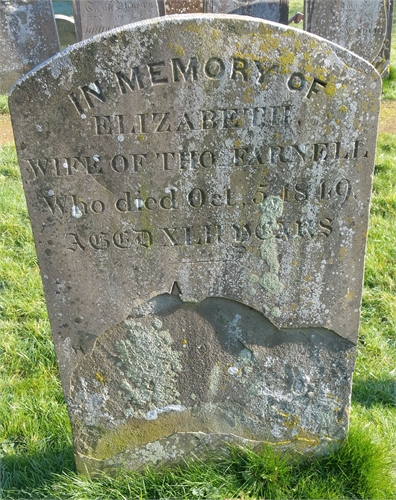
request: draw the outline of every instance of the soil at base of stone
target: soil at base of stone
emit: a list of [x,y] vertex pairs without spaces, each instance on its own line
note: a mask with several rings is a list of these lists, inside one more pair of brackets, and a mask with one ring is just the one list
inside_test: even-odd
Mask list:
[[1,145],[8,142],[13,142],[14,138],[13,137],[13,133],[10,119],[9,115],[0,115],[0,145]]

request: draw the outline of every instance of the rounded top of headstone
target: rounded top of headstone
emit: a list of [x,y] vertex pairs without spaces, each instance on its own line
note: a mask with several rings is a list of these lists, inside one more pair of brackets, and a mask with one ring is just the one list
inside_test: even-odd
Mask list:
[[[280,37],[276,45],[269,44],[267,48],[261,46],[259,51],[273,50],[275,54],[287,48],[291,51],[300,50],[302,40],[306,40],[306,50],[313,52],[327,45],[331,51],[336,54],[341,53],[346,65],[351,60],[352,67],[360,64],[356,61],[361,60],[361,68],[366,67],[366,71],[371,71],[371,65],[365,59],[335,43],[325,39],[317,35],[277,23],[252,17],[229,14],[177,14],[164,17],[144,20],[109,30],[75,44],[45,61],[19,80],[18,84],[44,67],[56,66],[63,63],[59,62],[76,52],[85,50],[86,46],[99,46],[110,44],[117,48],[117,39],[135,38],[135,33],[140,33],[140,37],[147,38],[150,33],[162,33],[171,29],[173,35],[181,37],[187,33],[203,42],[211,43],[234,36],[251,36],[255,39],[271,36]],[[212,29],[217,40],[212,40]],[[162,39],[157,39],[159,47]],[[329,60],[323,62],[329,66]],[[154,34],[153,38],[158,35]]]

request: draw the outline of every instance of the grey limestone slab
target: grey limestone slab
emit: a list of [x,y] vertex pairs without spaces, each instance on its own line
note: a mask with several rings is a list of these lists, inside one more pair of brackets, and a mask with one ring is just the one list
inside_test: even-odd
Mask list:
[[52,56],[60,50],[58,37],[52,7],[51,0],[0,0],[0,93],[7,93],[15,82],[23,75],[42,62]]
[[304,6],[305,10],[304,25],[306,30],[326,38],[356,53],[373,64],[381,74],[387,74],[390,62],[390,51],[393,16],[393,0],[354,0],[349,2],[342,0],[305,0]]
[[77,36],[78,40],[83,40],[104,32],[124,25],[142,20],[153,18],[159,15],[157,0],[116,0],[112,1],[106,0],[72,0],[74,19],[75,17]]
[[80,471],[110,470],[122,464],[133,469],[177,461],[233,441],[258,446],[265,441],[302,453],[322,451],[346,437],[359,316],[381,85],[379,72],[355,54],[311,34],[258,19],[230,15],[186,14],[136,23],[70,47],[18,82],[9,100],[16,143],[63,386],[73,428],[76,461]]

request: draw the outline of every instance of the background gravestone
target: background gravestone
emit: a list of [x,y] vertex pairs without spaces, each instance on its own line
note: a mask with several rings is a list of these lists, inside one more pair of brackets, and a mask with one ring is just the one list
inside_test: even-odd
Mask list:
[[355,0],[348,2],[341,0],[305,0],[304,26],[307,31],[319,35],[336,43],[356,53],[373,64],[380,73],[387,73],[390,61],[390,53],[393,11],[393,0]]
[[319,452],[346,437],[357,334],[381,84],[380,76],[370,64],[336,45],[297,30],[241,16],[188,15],[135,24],[74,46],[19,82],[9,100],[19,158],[62,381],[72,423],[78,470],[90,472],[125,465],[128,469],[177,460],[229,441],[256,444],[266,441],[301,452]]
[[82,40],[104,32],[114,28],[138,21],[153,18],[159,15],[158,5],[156,0],[119,0],[115,1],[103,0],[73,0],[72,4],[78,40]]
[[288,0],[274,0],[260,1],[248,0],[246,1],[236,0],[164,0],[165,6],[165,15],[173,14],[196,13],[225,13],[251,16],[286,24],[288,23]]
[[278,0],[256,1],[224,0],[211,0],[211,12],[216,13],[226,13],[251,16],[285,24],[288,24],[288,16],[289,0]]
[[52,7],[51,0],[0,0],[0,93],[7,93],[15,82],[24,74],[59,51],[59,42]]

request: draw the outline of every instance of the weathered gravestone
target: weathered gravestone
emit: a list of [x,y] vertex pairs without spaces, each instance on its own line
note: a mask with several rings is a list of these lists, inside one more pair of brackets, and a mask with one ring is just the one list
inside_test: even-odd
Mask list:
[[302,31],[240,16],[188,15],[137,23],[69,48],[17,84],[9,100],[14,131],[59,365],[73,428],[76,458],[79,471],[125,466],[135,468],[178,460],[230,441],[257,444],[266,441],[303,452],[317,452],[346,436],[358,325],[381,80],[373,66],[348,51]]
[[390,52],[393,11],[393,0],[355,0],[351,1],[339,0],[305,0],[305,12],[304,19],[305,29],[341,45],[359,55],[373,64],[380,73],[386,73],[390,62]]
[[180,14],[196,12],[203,13],[225,13],[243,15],[247,15],[277,22],[288,24],[288,0],[268,0],[264,1],[246,0],[164,0],[165,8],[165,14]]
[[6,93],[19,78],[33,68],[59,51],[59,42],[52,7],[51,0],[0,0],[0,93]]
[[76,32],[74,18],[70,17],[60,14],[56,14],[55,17],[58,34],[61,47],[62,49],[77,42]]
[[113,1],[107,0],[72,0],[74,19],[75,19],[77,36],[78,40],[83,40],[112,29],[118,27],[137,21],[153,18],[159,15],[157,0],[117,0]]

